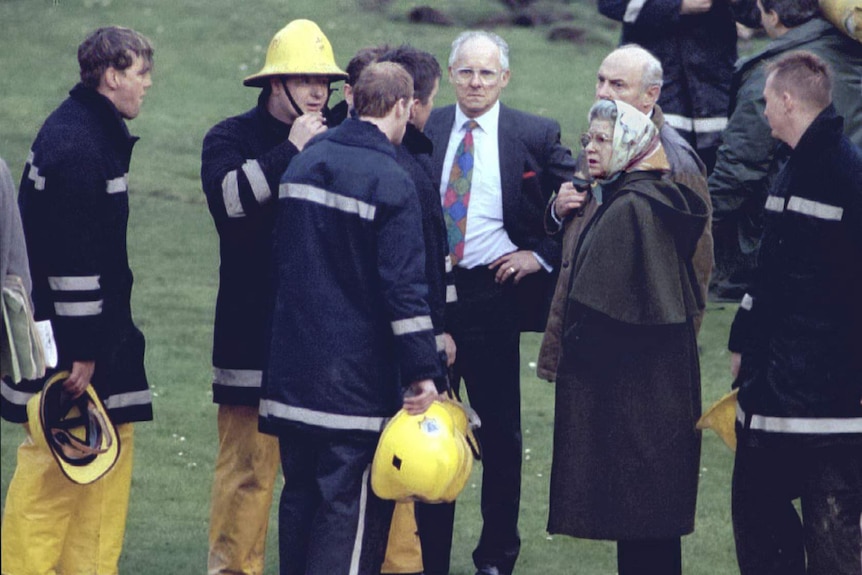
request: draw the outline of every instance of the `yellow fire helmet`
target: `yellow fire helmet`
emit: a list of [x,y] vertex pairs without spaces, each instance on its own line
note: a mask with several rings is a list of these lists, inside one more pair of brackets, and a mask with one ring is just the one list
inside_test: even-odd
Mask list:
[[736,451],[736,435],[735,431],[736,411],[738,389],[735,389],[714,403],[701,417],[696,424],[696,429],[712,429],[724,442],[732,451]]
[[335,62],[330,42],[320,29],[317,24],[309,20],[299,19],[290,22],[272,38],[266,55],[264,67],[257,73],[244,79],[244,86],[264,87],[272,76],[293,75],[312,75],[329,77],[330,81],[345,80],[347,75]]
[[453,502],[465,485],[472,470],[473,457],[464,435],[456,426],[451,415],[441,403],[435,401],[424,414],[410,415],[403,410],[399,411],[383,430],[373,461],[371,480],[373,490],[380,498],[400,501],[418,500],[428,502]]
[[79,484],[89,484],[104,476],[116,463],[120,450],[120,441],[116,430],[93,387],[89,385],[81,396],[73,399],[64,389],[62,384],[70,375],[68,371],[60,371],[53,375],[45,384],[42,390],[28,401],[27,410],[32,438],[37,445],[47,446],[58,463],[63,473],[72,481]]

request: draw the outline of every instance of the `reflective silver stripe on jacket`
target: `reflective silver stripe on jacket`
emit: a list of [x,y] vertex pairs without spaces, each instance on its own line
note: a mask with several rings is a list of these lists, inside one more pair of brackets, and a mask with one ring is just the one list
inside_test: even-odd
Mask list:
[[754,302],[754,298],[747,293],[743,297],[740,303],[740,307],[748,311],[751,311]]
[[451,258],[451,254],[447,254],[445,257],[445,271],[446,273],[450,273],[453,271],[453,267]]
[[309,201],[347,213],[356,214],[364,220],[373,221],[375,216],[376,207],[363,201],[305,184],[285,183],[279,187],[279,197]]
[[359,575],[359,566],[363,548],[364,533],[366,522],[369,478],[371,470],[371,465],[368,465],[363,474],[359,501],[358,518],[358,523],[355,535],[348,575]]
[[701,134],[711,132],[718,132],[722,131],[727,127],[728,119],[724,117],[698,118],[689,118],[681,115],[673,114],[664,114],[665,121],[674,128],[679,130]]
[[263,204],[273,197],[265,175],[257,160],[248,160],[241,168],[245,174],[256,200],[259,204]]
[[445,351],[445,336],[442,334],[435,336],[436,351],[441,352]]
[[57,316],[70,317],[74,317],[95,316],[101,314],[103,305],[103,300],[79,302],[54,302],[54,308]]
[[12,404],[22,407],[26,407],[27,402],[35,395],[35,392],[31,393],[21,391],[13,388],[4,380],[0,380],[0,395]]
[[[777,433],[820,434],[831,434],[862,433],[862,417],[858,418],[801,418],[768,416],[752,414],[749,429]],[[747,416],[741,406],[737,402],[736,413],[737,420],[745,426]]]
[[54,291],[94,291],[100,289],[100,275],[93,275],[91,276],[48,276],[49,287]]
[[237,170],[232,170],[225,175],[222,182],[222,194],[227,216],[231,218],[243,217],[245,214],[239,196],[239,191],[237,179]]
[[392,328],[394,335],[398,336],[425,331],[429,331],[433,329],[433,325],[430,316],[417,316],[417,317],[398,320],[391,322]]
[[230,387],[255,388],[261,387],[262,379],[262,370],[230,369],[213,367],[213,383],[216,384]]
[[765,205],[765,209],[770,211],[779,212],[779,213],[784,211],[784,204],[785,206],[784,198],[777,196],[768,196]]
[[457,291],[456,286],[452,285],[446,285],[446,292],[445,303],[452,303],[457,301]]
[[30,164],[30,168],[28,171],[28,177],[34,184],[34,189],[41,191],[45,189],[45,177],[40,176],[38,167],[33,164],[35,158],[34,153],[31,149],[26,160]]
[[150,389],[143,390],[116,394],[110,396],[103,403],[107,409],[115,409],[152,404],[152,395]]
[[643,7],[647,0],[631,0],[627,5],[623,20],[626,23],[632,23],[636,22]]
[[125,176],[118,177],[107,181],[106,188],[107,193],[111,194],[127,192],[128,188],[128,174],[123,175]]
[[843,216],[843,208],[803,198],[792,196],[789,200],[787,206],[787,211],[792,211],[816,218],[832,221],[841,221]]
[[380,432],[388,418],[380,417],[358,416],[337,414],[288,405],[269,399],[263,399],[260,403],[260,408],[259,412],[262,417],[272,416],[281,419],[332,429]]

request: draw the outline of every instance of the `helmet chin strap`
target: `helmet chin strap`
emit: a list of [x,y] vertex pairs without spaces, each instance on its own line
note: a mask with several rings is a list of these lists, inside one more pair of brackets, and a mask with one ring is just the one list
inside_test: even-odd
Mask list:
[[286,95],[289,101],[297,114],[297,117],[302,116],[304,112],[297,103],[293,97],[287,85],[287,78],[282,76],[281,83]]

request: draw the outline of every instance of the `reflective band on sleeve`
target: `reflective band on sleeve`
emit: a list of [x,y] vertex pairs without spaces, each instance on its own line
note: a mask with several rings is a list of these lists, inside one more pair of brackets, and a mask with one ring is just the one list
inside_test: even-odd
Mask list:
[[445,272],[450,274],[453,270],[451,255],[446,255],[445,260]]
[[746,293],[743,297],[739,306],[743,309],[750,311],[753,307],[754,299],[750,295]]
[[0,381],[0,395],[8,401],[8,402],[17,406],[26,407],[27,402],[36,394],[34,393],[28,393],[15,389],[8,385],[5,379]]
[[49,286],[54,291],[94,291],[100,289],[100,275],[92,276],[54,276],[48,277]]
[[714,132],[722,132],[727,126],[728,121],[726,117],[696,118],[691,118],[676,114],[664,114],[665,121],[675,129],[688,132],[692,132],[700,134]]
[[152,395],[150,389],[145,390],[123,393],[112,395],[104,402],[106,408],[111,409],[125,408],[134,406],[147,405],[152,403]]
[[398,336],[425,331],[432,330],[433,326],[430,316],[420,316],[412,318],[404,319],[391,322],[392,328],[394,335]]
[[785,202],[783,197],[778,196],[774,196],[770,195],[767,199],[765,205],[765,209],[770,211],[779,212],[779,213],[784,211]]
[[440,352],[445,351],[445,336],[441,334],[442,335],[436,335],[435,337],[436,351]]
[[106,186],[106,190],[108,194],[111,194],[127,192],[128,188],[128,176],[126,173],[125,175],[111,180],[108,180]]
[[280,419],[291,421],[332,429],[380,432],[386,422],[386,418],[380,417],[371,417],[336,414],[287,405],[273,400],[263,399],[260,403],[259,413],[263,417],[271,416]]
[[34,182],[34,188],[41,191],[45,189],[45,177],[40,176],[38,167],[33,164],[35,157],[34,153],[31,149],[26,162],[30,164],[30,168],[28,171],[28,179]]
[[457,301],[457,291],[455,285],[448,285],[446,288],[446,303],[452,303]]
[[628,4],[623,19],[624,23],[635,23],[643,7],[647,0],[632,0],[628,2]]
[[253,192],[258,204],[263,204],[267,201],[272,198],[272,193],[270,189],[264,173],[256,160],[248,160],[242,167],[242,171],[244,172]]
[[262,377],[262,370],[229,369],[213,367],[213,384],[231,387],[237,387],[248,388],[261,387]]
[[79,302],[54,302],[55,311],[58,316],[71,317],[95,316],[101,314],[103,305],[103,300]]
[[794,196],[789,199],[787,206],[787,211],[792,211],[816,218],[832,221],[841,221],[843,216],[843,208],[806,199]]
[[226,174],[222,182],[222,192],[226,213],[229,218],[236,218],[245,216],[243,208],[239,197],[239,193],[236,170],[233,170]]
[[[804,418],[768,416],[751,414],[749,428],[753,430],[778,433],[805,434],[835,434],[862,433],[862,418]],[[746,421],[746,412],[737,404],[736,416],[739,422],[745,425]]]
[[347,213],[356,214],[362,219],[370,221],[374,220],[376,210],[375,206],[357,199],[335,193],[319,188],[305,184],[285,183],[279,187],[279,197],[309,201]]

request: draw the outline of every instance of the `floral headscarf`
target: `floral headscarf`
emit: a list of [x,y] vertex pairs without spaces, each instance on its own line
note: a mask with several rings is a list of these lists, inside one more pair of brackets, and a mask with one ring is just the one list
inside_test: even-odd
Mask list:
[[[652,120],[634,107],[619,100],[612,100],[602,105],[610,103],[616,106],[616,116],[613,135],[613,150],[605,181],[616,179],[617,175],[622,172],[637,171],[669,171],[670,167],[660,141],[658,130]],[[590,114],[591,120],[599,118],[594,115],[593,110],[601,103],[597,103],[591,109]]]

